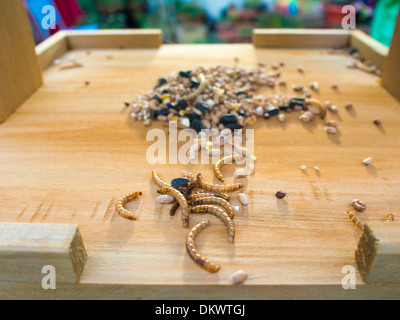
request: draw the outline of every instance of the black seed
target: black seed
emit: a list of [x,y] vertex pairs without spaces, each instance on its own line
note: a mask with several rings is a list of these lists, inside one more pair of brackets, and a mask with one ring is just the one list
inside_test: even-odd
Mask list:
[[158,109],[157,115],[168,115],[170,111],[168,110],[170,109],[164,108],[159,110]]
[[163,89],[161,93],[164,94],[168,94],[169,92],[169,90],[167,89]]
[[186,108],[188,105],[187,101],[184,99],[179,99],[177,103],[178,109],[178,110],[182,110]]
[[230,124],[226,124],[225,127],[225,128],[229,129],[233,131],[233,130],[242,129],[243,127],[243,126],[236,123],[228,123]]
[[153,109],[151,109],[150,112],[150,116],[153,121],[158,115],[158,114],[157,110]]
[[167,108],[170,109],[179,110],[178,106],[173,104],[169,102],[169,103],[166,104]]
[[177,188],[185,185],[189,183],[190,181],[190,179],[184,178],[176,178],[171,181],[171,185],[173,188]]
[[246,112],[242,111],[244,110],[240,110],[236,112],[239,114],[237,115],[245,117],[247,116]]
[[205,113],[209,111],[209,108],[203,104],[201,103],[197,103],[195,106],[195,108],[202,112],[203,113]]
[[267,114],[270,116],[274,116],[279,114],[279,108],[275,107],[270,107],[266,109],[264,113],[264,115]]
[[353,54],[359,51],[358,50],[356,47],[351,47],[348,49],[348,52],[349,54]]
[[276,192],[276,197],[280,199],[284,198],[286,195],[286,193],[284,191],[280,190]]
[[304,106],[306,102],[305,103],[305,99],[301,98],[292,98],[289,104],[290,107],[292,108],[297,105],[298,106],[304,107],[302,106]]
[[167,83],[167,80],[164,78],[159,78],[158,81],[158,83],[155,87],[155,89],[158,88]]
[[293,107],[287,106],[280,106],[279,109],[283,111],[285,111],[292,108]]
[[199,114],[195,113],[188,112],[190,113],[185,113],[184,116],[188,118],[188,119],[192,121],[195,120],[200,120],[201,118],[201,116]]
[[226,125],[227,124],[233,124],[237,123],[238,120],[236,116],[234,115],[225,115],[227,116],[223,116],[219,119],[219,123]]
[[238,91],[237,93],[236,91],[236,96],[242,95],[246,95],[246,97],[248,97],[248,93],[245,91]]
[[181,71],[179,72],[179,76],[187,78],[189,78],[191,74],[191,70],[187,70],[189,71]]
[[203,128],[203,126],[200,120],[196,119],[194,119],[191,124],[191,126],[194,130],[198,132],[202,130]]
[[156,94],[153,98],[153,99],[157,100],[160,104],[164,101]]
[[190,88],[198,88],[200,84],[199,82],[192,80],[190,80]]

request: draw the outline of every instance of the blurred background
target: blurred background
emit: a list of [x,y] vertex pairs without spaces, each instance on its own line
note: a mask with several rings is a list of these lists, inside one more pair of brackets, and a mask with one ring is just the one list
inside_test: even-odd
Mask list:
[[[36,43],[42,41],[59,30],[66,29],[107,29],[130,28],[162,28],[165,43],[236,43],[251,42],[252,28],[341,28],[341,21],[346,14],[341,13],[343,6],[349,4],[354,6],[356,10],[356,27],[364,31],[385,45],[389,46],[395,22],[399,9],[400,0],[378,0],[374,1],[364,0],[353,1],[335,0],[329,1],[307,0],[128,0],[24,0],[28,11]],[[56,9],[56,28],[47,30],[42,27],[41,22],[45,14],[41,12],[44,5],[53,5]]]

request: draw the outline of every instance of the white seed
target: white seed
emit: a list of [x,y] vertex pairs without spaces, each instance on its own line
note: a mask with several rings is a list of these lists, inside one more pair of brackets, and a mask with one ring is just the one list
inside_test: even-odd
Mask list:
[[255,110],[255,114],[258,116],[262,116],[263,114],[263,108],[262,106],[258,106]]
[[332,105],[328,107],[327,106],[328,110],[330,110],[332,112],[337,113],[338,112],[338,108],[336,106]]
[[311,89],[316,90],[320,89],[319,88],[319,86],[318,82],[315,81],[310,84]]
[[170,204],[174,202],[175,201],[174,197],[173,197],[169,195],[161,195],[157,197],[156,201],[161,204]]
[[151,124],[151,119],[149,118],[144,121],[144,126],[150,126]]
[[241,206],[233,206],[233,207],[235,211],[239,211],[240,207]]
[[240,270],[231,275],[230,280],[231,283],[234,284],[239,284],[243,282],[247,279],[248,276],[247,273],[242,270]]
[[311,105],[310,107],[309,105],[309,111],[310,111],[314,114],[319,115],[321,112],[319,108],[315,106]]
[[248,175],[248,173],[246,169],[244,168],[240,168],[236,170],[233,175],[235,179],[246,178]]
[[365,158],[363,161],[364,164],[367,165],[371,164],[373,159],[371,158],[373,157],[367,157],[369,158]]
[[307,168],[307,166],[305,165],[303,165],[299,168],[302,170],[306,170]]
[[241,204],[244,205],[248,205],[248,200],[247,196],[243,193],[239,193],[241,194],[238,194],[238,198]]
[[182,126],[189,128],[190,126],[190,120],[187,118],[182,118],[181,121]]
[[280,122],[285,122],[285,115],[283,114],[279,114],[278,119]]
[[317,166],[314,166],[315,171],[319,171],[321,169]]
[[338,131],[336,127],[329,127],[331,126],[327,127],[324,128],[327,133],[332,134],[337,134]]
[[332,120],[328,120],[325,122],[326,126],[334,127],[338,127],[338,125],[337,121]]
[[298,67],[298,71],[302,73],[304,72],[304,67],[300,65]]
[[55,59],[53,62],[54,65],[58,65],[62,63],[62,59]]
[[301,120],[305,122],[308,122],[313,120],[314,119],[314,115],[313,112],[309,111],[306,111],[306,112],[302,114],[299,118]]
[[237,147],[236,150],[238,153],[239,154],[243,157],[248,157],[250,154],[249,150],[247,148],[243,147]]

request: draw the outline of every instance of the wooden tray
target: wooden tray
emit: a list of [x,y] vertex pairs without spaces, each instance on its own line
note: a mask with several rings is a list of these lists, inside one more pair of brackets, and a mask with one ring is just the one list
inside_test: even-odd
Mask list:
[[[355,266],[354,254],[361,233],[351,222],[346,213],[353,198],[360,198],[368,204],[368,210],[359,216],[367,222],[382,221],[387,212],[399,213],[400,167],[399,163],[400,103],[383,88],[376,76],[345,67],[352,59],[343,55],[331,55],[326,48],[314,48],[319,38],[313,39],[312,46],[291,34],[291,42],[267,48],[270,35],[256,29],[254,44],[216,45],[160,45],[160,32],[147,33],[149,40],[136,47],[130,39],[134,32],[101,32],[94,34],[59,33],[36,49],[43,69],[43,85],[0,126],[1,149],[0,184],[1,199],[0,222],[77,224],[89,257],[78,283],[57,283],[57,290],[43,290],[38,281],[0,281],[0,298],[45,298],[207,299],[332,298],[400,298],[399,283],[365,284],[357,272],[355,291],[342,289],[343,266]],[[245,185],[250,202],[248,207],[242,207],[236,217],[237,235],[234,246],[228,242],[224,226],[211,216],[212,225],[198,239],[199,250],[222,268],[217,274],[209,274],[195,265],[186,253],[184,243],[188,230],[181,227],[179,215],[169,217],[169,207],[155,203],[157,186],[151,181],[151,170],[155,167],[165,181],[180,175],[182,170],[201,172],[211,181],[213,175],[211,165],[148,165],[145,151],[154,142],[146,140],[146,129],[141,122],[131,121],[123,101],[132,101],[138,93],[153,87],[158,77],[173,71],[191,69],[199,65],[213,65],[233,62],[234,57],[239,57],[241,65],[253,66],[260,62],[269,64],[283,62],[282,76],[288,83],[288,89],[262,89],[261,95],[292,94],[291,85],[318,81],[321,89],[316,98],[332,101],[341,111],[328,117],[340,122],[340,135],[327,136],[322,120],[303,125],[296,114],[288,114],[286,123],[260,120],[254,125],[256,169]],[[128,221],[115,214],[114,205],[119,196],[135,190],[143,191],[142,199],[126,205],[138,215],[137,221]],[[335,46],[347,46],[361,36],[358,32],[339,32],[331,34],[317,31],[329,48],[329,36]],[[66,58],[72,54],[84,67],[62,71],[50,63],[56,58]],[[242,286],[230,286],[229,275],[240,269],[246,270],[250,277]],[[363,42],[360,48],[383,62],[388,52],[373,49]],[[283,188],[288,194],[287,200],[277,200],[274,193]],[[362,160],[370,155],[375,160],[371,166],[362,165]],[[225,167],[224,174],[232,181],[233,168]],[[343,108],[346,103],[354,103],[354,111],[348,112]],[[374,117],[382,119],[382,127],[372,124]],[[279,38],[285,39],[289,31],[278,31]],[[339,85],[338,93],[330,88],[333,81]],[[204,219],[193,215],[191,225]],[[301,63],[306,73],[300,74],[296,69]],[[298,169],[302,164],[309,166],[305,173]],[[314,164],[322,168],[319,174],[313,171]],[[159,122],[149,127],[165,129]],[[150,43],[152,48],[142,48]]]

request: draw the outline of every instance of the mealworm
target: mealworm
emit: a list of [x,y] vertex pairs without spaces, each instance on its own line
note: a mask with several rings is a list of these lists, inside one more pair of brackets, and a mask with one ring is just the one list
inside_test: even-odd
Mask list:
[[181,192],[171,187],[166,187],[158,190],[157,192],[161,194],[167,194],[173,196],[178,202],[181,208],[182,218],[182,222],[184,227],[188,227],[189,223],[189,213],[190,213],[188,204],[186,199],[182,194]]
[[315,99],[309,98],[305,100],[306,104],[312,105],[318,108],[320,112],[320,116],[322,120],[323,119],[326,117],[326,107],[319,101]]
[[217,205],[224,208],[227,212],[230,218],[233,219],[234,217],[234,210],[231,204],[227,201],[221,198],[215,197],[206,197],[202,198],[195,198],[187,201],[190,206],[205,205],[209,204],[213,205]]
[[240,155],[234,154],[235,155],[231,155],[221,158],[213,167],[214,173],[217,178],[221,181],[224,182],[224,178],[221,172],[221,167],[226,164],[235,162],[238,160],[242,159],[244,158]]
[[215,273],[219,271],[220,267],[211,262],[199,254],[195,246],[195,239],[198,234],[203,230],[209,226],[209,221],[208,220],[201,222],[194,226],[188,234],[186,240],[186,248],[189,255],[193,261],[208,272]]
[[187,178],[191,180],[191,182],[193,182],[197,180],[195,176],[190,172],[187,172],[183,174],[183,177]]
[[195,98],[201,94],[204,90],[206,87],[206,79],[204,75],[199,73],[198,78],[200,82],[200,83],[197,89],[187,97],[187,100],[191,100]]
[[202,197],[216,197],[221,198],[227,201],[231,200],[230,199],[230,196],[226,194],[217,192],[196,192],[192,194],[187,196],[187,199],[192,199]]
[[152,170],[152,176],[153,180],[156,184],[156,185],[160,187],[160,188],[171,187],[171,185],[166,183],[160,179],[160,178],[155,170]]
[[[197,181],[193,181],[186,189],[186,190],[181,191],[181,192],[185,198],[187,197],[197,185]],[[175,202],[171,208],[169,212],[170,216],[174,216],[176,212],[176,210],[180,207],[179,202],[175,201]]]
[[349,216],[349,217],[356,226],[361,230],[363,230],[365,225],[365,223],[360,220],[353,212],[349,211],[347,212]]
[[133,192],[125,195],[123,196],[116,202],[115,207],[117,213],[121,216],[128,219],[132,220],[136,220],[136,216],[131,212],[130,211],[125,209],[124,206],[127,202],[137,199],[138,197],[142,195],[142,191],[136,191],[138,192]]
[[210,205],[198,205],[190,209],[191,213],[208,213],[213,215],[220,219],[224,224],[227,228],[229,237],[228,238],[231,243],[233,243],[235,235],[235,229],[234,224],[232,220],[226,212],[222,209],[216,206]]
[[201,175],[200,172],[197,176],[197,180],[200,188],[201,188],[206,191],[216,192],[225,193],[230,193],[238,190],[243,187],[243,184],[239,183],[234,184],[230,185],[224,185],[212,184],[207,182],[203,180]]

